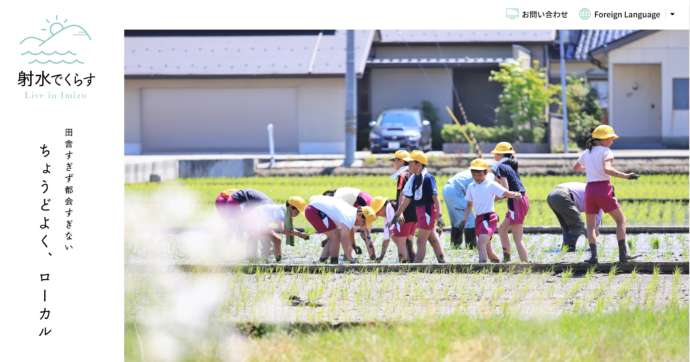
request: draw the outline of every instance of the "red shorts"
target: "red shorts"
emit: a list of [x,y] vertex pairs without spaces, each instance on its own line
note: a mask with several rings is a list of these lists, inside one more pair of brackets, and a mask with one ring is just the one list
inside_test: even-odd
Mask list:
[[431,214],[426,213],[426,206],[416,206],[417,223],[416,221],[417,228],[424,230],[432,230],[435,228],[438,215],[436,211],[432,205],[430,208]]
[[509,225],[514,224],[523,224],[529,209],[529,199],[525,193],[521,198],[517,199],[511,199],[512,205],[512,209],[509,207],[505,217]]
[[335,222],[313,206],[310,205],[306,207],[304,214],[307,220],[316,230],[317,233],[324,233],[328,231],[335,230],[336,226]]
[[499,219],[495,212],[491,212],[485,214],[477,215],[475,219],[475,235],[478,236],[482,234],[488,234],[490,239],[496,231]]
[[585,212],[588,214],[597,214],[601,210],[608,213],[619,208],[620,204],[616,198],[613,186],[609,181],[588,182],[585,189]]
[[415,234],[417,225],[416,220],[411,222],[406,222],[402,224],[399,223],[392,226],[391,231],[392,236],[397,237],[409,237]]

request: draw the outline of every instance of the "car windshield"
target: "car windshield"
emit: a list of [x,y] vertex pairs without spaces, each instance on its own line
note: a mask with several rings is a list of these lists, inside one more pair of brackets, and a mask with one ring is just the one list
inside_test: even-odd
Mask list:
[[414,127],[418,127],[420,124],[417,113],[413,112],[384,112],[380,117],[379,125],[386,127],[399,127],[403,128]]

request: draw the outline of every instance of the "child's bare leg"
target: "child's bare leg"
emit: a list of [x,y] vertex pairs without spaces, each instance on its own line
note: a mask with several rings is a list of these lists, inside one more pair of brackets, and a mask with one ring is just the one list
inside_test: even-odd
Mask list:
[[326,244],[322,247],[322,251],[320,256],[320,260],[327,260],[327,259],[329,255],[329,248],[330,240],[328,240]]
[[591,255],[590,259],[585,261],[592,263],[597,263],[597,252],[596,237],[595,228],[596,218],[596,214],[586,214],[586,225],[587,237],[589,244]]
[[608,213],[613,218],[616,225],[616,232],[617,240],[626,240],[626,219],[620,207]]
[[491,240],[490,238],[489,241],[487,243],[486,248],[488,259],[493,262],[496,263],[500,262],[500,260],[493,250]]
[[441,263],[445,262],[443,250],[442,246],[436,233],[435,230],[431,230],[430,237],[429,235],[429,240],[431,244],[436,257],[439,262],[440,263]]
[[373,243],[374,242],[369,239],[364,239],[365,244],[367,248],[368,253],[371,261],[376,259],[375,248]]
[[511,231],[515,245],[519,255],[521,262],[528,262],[528,254],[523,242],[523,224],[514,224],[511,226],[512,230]]
[[[378,259],[378,260],[382,260],[386,253],[389,245],[390,240],[388,239],[384,239],[382,243],[380,255]],[[397,246],[397,243],[396,244]]]
[[420,229],[417,240],[417,252],[415,258],[415,263],[420,263],[424,261],[426,250],[426,244],[429,236],[432,230],[428,230]]
[[281,261],[282,258],[281,241],[279,238],[276,242],[276,240],[273,240],[273,243],[274,255],[277,262]]
[[487,261],[487,244],[489,244],[490,239],[488,234],[480,234],[478,238],[479,263],[486,263]]
[[616,223],[616,233],[619,251],[619,261],[623,262],[637,258],[640,255],[634,256],[628,255],[627,247],[626,242],[626,219],[620,207],[608,213]]
[[[400,238],[394,237],[393,240],[395,243],[398,251],[399,261],[400,262],[405,262],[410,260],[409,257],[406,242],[407,237]],[[382,253],[381,258],[384,257]]]
[[405,240],[407,250],[408,260],[409,261],[413,261],[415,258],[416,253],[414,251],[412,239],[411,240],[412,236],[408,237],[410,238],[406,238],[406,242]]
[[340,248],[340,234],[339,230],[336,229],[325,232],[328,238],[328,243],[326,247],[328,248],[328,254],[331,259],[340,257],[339,256]]
[[339,231],[339,240],[340,244],[342,244],[346,260],[350,261],[354,260],[352,255],[353,251],[354,239],[354,234],[349,231]]
[[508,233],[510,226],[507,219],[506,219],[499,225],[498,232],[500,238],[501,244],[503,250],[504,262],[510,261],[510,242],[509,238]]

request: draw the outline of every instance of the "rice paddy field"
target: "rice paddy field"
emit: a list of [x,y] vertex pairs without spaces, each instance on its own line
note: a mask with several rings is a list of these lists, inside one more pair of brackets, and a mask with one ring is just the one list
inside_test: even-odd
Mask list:
[[[267,261],[246,257],[247,246],[225,241],[212,206],[217,193],[223,189],[244,187],[262,190],[279,203],[292,195],[308,197],[339,186],[358,187],[374,195],[394,197],[392,182],[388,177],[323,177],[299,178],[192,179],[173,183],[126,184],[125,346],[126,361],[172,360],[177,361],[441,361],[512,360],[617,361],[688,361],[688,310],[690,291],[689,277],[678,269],[673,273],[618,273],[615,265],[609,273],[539,272],[525,270],[518,272],[349,272],[341,273],[241,272],[185,271],[179,264],[243,264]],[[688,226],[688,175],[645,175],[638,181],[616,180],[616,192],[631,226]],[[634,234],[626,239],[631,253],[642,254],[640,261],[663,261],[688,262],[689,242],[688,234]],[[560,251],[561,235],[531,234],[524,237],[531,261],[539,263],[577,263],[588,257],[583,237],[574,253]],[[556,218],[543,200],[554,185],[583,177],[537,176],[523,178],[532,204],[526,226],[557,226]],[[311,265],[317,263],[323,236],[313,235],[307,240],[296,239],[295,246],[283,246],[283,263]],[[448,263],[476,263],[477,252],[464,247],[452,248],[445,232],[442,239]],[[615,262],[618,256],[615,235],[601,235],[599,262]],[[396,246],[391,243],[382,264],[397,264]],[[436,263],[432,250],[428,248],[425,263]],[[373,241],[379,254],[382,235],[376,234]],[[358,263],[374,263],[365,255],[359,255]],[[500,244],[496,236],[492,246],[500,256]],[[307,226],[303,216],[296,219],[296,226]],[[443,185],[448,177],[437,177],[438,185]],[[499,203],[499,212],[505,212],[505,203]],[[518,259],[513,246],[513,261]]]
[[[395,197],[394,182],[387,176],[316,176],[309,177],[206,178],[196,179],[184,179],[179,182],[183,188],[195,193],[202,205],[207,205],[210,209],[218,193],[226,189],[235,188],[253,188],[264,192],[276,202],[285,202],[290,196],[297,195],[307,199],[311,196],[320,194],[325,190],[348,186],[360,188],[374,196]],[[688,225],[688,175],[644,175],[636,181],[613,179],[616,194],[626,215],[629,225]],[[545,201],[548,194],[555,186],[561,183],[575,181],[584,182],[584,176],[524,176],[522,180],[527,189],[530,202],[530,207],[525,226],[557,226],[558,222]],[[126,193],[149,194],[171,183],[143,183],[126,185]],[[503,216],[507,209],[505,201],[496,203],[498,215]],[[450,176],[437,176],[438,193]],[[295,226],[308,228],[308,223],[301,217],[296,219]],[[603,225],[615,225],[608,215],[603,220]],[[448,215],[444,208],[444,222],[449,225]],[[382,220],[376,225],[381,226]]]

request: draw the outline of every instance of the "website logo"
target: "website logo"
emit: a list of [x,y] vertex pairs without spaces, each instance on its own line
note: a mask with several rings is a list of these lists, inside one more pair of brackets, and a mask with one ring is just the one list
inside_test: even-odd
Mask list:
[[82,51],[85,43],[91,40],[91,37],[85,28],[77,24],[70,24],[68,19],[59,19],[57,14],[53,20],[45,19],[46,23],[39,34],[31,35],[24,38],[19,43],[21,47],[20,54],[25,60],[27,64],[85,64],[85,59]]

